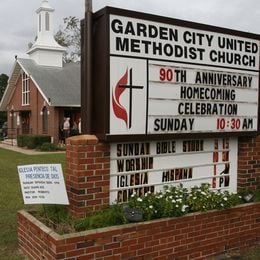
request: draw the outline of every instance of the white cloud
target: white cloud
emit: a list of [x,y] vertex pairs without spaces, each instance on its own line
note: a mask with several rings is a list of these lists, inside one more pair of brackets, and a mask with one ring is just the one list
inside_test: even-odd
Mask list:
[[[93,0],[93,10],[95,11],[106,6],[110,6],[144,12],[180,19],[218,26],[260,34],[260,1],[258,0],[172,0]],[[28,43],[34,40],[36,32],[36,16],[35,11],[40,5],[42,0],[1,0],[0,17],[0,58],[0,73],[10,73],[13,63],[15,54],[21,55],[25,53]],[[63,22],[62,19],[71,15],[82,19],[84,15],[85,0],[49,0],[50,4],[55,8],[55,27],[57,31],[59,26]]]

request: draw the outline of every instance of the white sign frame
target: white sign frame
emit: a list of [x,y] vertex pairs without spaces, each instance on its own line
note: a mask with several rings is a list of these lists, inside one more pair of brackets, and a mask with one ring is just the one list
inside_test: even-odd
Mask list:
[[[140,135],[138,136],[193,134],[220,134],[225,133],[238,135],[258,133],[259,79],[259,60],[260,44],[258,38],[247,37],[246,33],[220,28],[196,24],[192,27],[191,23],[185,22],[186,26],[175,24],[176,20],[167,18],[150,16],[146,14],[129,15],[122,15],[113,11],[108,15],[109,25],[109,60],[110,70],[109,125],[108,136],[125,136]],[[203,94],[195,98],[184,100],[183,105],[180,90],[169,96],[167,91],[163,92],[159,87],[168,85],[169,88],[178,89],[183,85],[187,88],[198,87],[204,92],[215,88],[219,91],[226,89],[233,94],[233,98],[221,95],[217,100],[207,100]],[[213,74],[223,79],[214,84],[192,78],[192,72]],[[160,80],[160,73],[153,66],[168,70],[174,75],[167,80]],[[157,97],[153,97],[153,90],[156,86],[159,90],[156,92],[163,95]],[[182,55],[177,56],[179,47],[184,49]],[[182,70],[187,75],[175,74]],[[233,60],[228,60],[228,55],[233,55]],[[167,129],[163,128],[164,123],[168,125]],[[207,106],[207,113],[202,112]],[[175,47],[175,52],[169,50]],[[225,82],[228,77],[230,82]]]

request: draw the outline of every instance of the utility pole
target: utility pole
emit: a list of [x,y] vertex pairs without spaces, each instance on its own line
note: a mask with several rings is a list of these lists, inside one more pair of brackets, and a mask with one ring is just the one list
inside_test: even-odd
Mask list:
[[85,12],[89,12],[88,11],[92,12],[92,0],[85,0]]
[[82,75],[81,76],[82,81],[81,86],[81,106],[82,128],[82,133],[87,134],[92,134],[93,129],[92,128],[92,71],[92,0],[85,0],[85,9],[84,30],[82,35],[83,37],[83,44],[82,59],[83,59],[81,71]]

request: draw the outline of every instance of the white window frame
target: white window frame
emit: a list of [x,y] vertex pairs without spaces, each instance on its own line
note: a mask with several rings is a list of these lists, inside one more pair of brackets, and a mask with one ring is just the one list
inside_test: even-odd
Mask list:
[[29,75],[28,75],[24,72],[23,71],[22,78],[22,106],[29,105],[30,105],[30,79]]

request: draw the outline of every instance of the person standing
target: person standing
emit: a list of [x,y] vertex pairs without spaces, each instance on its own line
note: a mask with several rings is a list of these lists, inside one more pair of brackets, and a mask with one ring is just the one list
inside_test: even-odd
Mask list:
[[70,118],[66,118],[63,125],[63,134],[65,139],[69,137],[70,135]]
[[81,118],[79,118],[78,129],[79,134],[81,134],[82,133],[81,128]]

